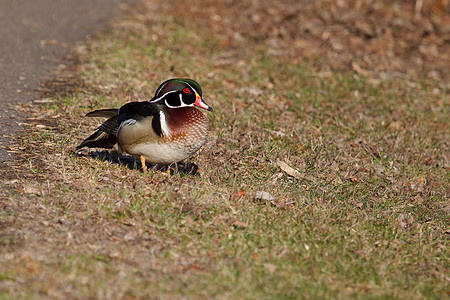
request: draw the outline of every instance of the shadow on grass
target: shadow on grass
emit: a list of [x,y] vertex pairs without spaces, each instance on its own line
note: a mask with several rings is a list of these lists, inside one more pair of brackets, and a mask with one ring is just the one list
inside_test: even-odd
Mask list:
[[[142,172],[142,165],[139,159],[135,157],[121,154],[115,151],[101,150],[103,151],[89,151],[85,149],[72,153],[77,157],[89,157],[103,161],[107,161],[111,163],[121,165],[133,170],[138,170]],[[197,175],[198,171],[198,166],[193,163],[185,163],[181,162],[179,163],[174,163],[168,166],[159,164],[146,163],[148,171],[156,170],[162,172],[167,172],[168,167],[172,176],[176,173],[182,175],[188,175],[192,176]]]

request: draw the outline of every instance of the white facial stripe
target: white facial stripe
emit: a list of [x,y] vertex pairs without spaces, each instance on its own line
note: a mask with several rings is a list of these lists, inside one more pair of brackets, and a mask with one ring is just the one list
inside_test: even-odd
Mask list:
[[[172,106],[167,103],[167,101],[165,101],[166,106],[169,108],[177,108],[186,107],[190,107],[193,105],[189,105],[185,104],[181,99],[181,105],[179,106]],[[181,98],[181,95],[180,96]]]
[[160,122],[161,130],[163,134],[165,137],[169,137],[170,136],[170,132],[168,126],[165,115],[163,111],[160,111]]
[[178,91],[170,91],[166,93],[162,95],[162,96],[151,101],[148,102],[153,103],[154,103],[159,101],[165,97],[169,94],[177,92]]
[[159,88],[156,92],[156,94],[158,94],[160,90],[161,91],[169,82],[170,81],[167,82]]
[[183,99],[183,95],[181,93],[179,94],[180,102],[181,104],[178,106],[171,106],[167,101],[167,99],[165,102],[166,106],[170,108],[174,108],[189,107],[193,105],[189,105],[185,103],[184,103]]

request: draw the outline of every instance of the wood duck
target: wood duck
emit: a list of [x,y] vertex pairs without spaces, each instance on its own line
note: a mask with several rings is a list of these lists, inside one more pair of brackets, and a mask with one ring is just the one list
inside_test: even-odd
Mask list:
[[153,98],[148,101],[127,103],[118,109],[104,109],[91,112],[85,115],[91,117],[108,117],[107,121],[100,125],[94,133],[83,141],[76,149],[80,149],[84,147],[114,148],[117,150],[140,158],[144,173],[146,169],[146,161],[157,164],[169,164],[181,161],[191,156],[202,147],[206,140],[209,125],[205,115],[195,107],[210,111],[214,110],[202,100],[202,90],[199,84],[191,79],[171,79],[162,83],[158,88]]

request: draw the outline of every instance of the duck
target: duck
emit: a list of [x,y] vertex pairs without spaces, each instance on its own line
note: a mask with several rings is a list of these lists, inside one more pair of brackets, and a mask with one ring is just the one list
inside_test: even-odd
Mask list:
[[205,144],[209,129],[209,124],[207,119],[200,109],[213,112],[213,108],[204,102],[202,95],[202,90],[199,84],[195,80],[186,78],[173,78],[163,82],[157,89],[153,98],[147,101],[129,102],[117,109],[102,109],[93,111],[86,114],[87,117],[101,117],[108,118],[94,132],[77,146],[76,150],[82,149],[83,147],[113,149],[140,159],[143,172],[147,171],[146,162],[168,165],[179,162],[193,155]]

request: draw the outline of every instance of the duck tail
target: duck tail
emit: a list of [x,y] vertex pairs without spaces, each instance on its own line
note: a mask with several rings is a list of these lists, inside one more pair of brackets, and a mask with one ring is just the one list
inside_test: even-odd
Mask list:
[[91,117],[105,117],[110,118],[118,115],[118,113],[119,109],[103,109],[99,110],[96,110],[88,113],[84,116]]
[[[117,109],[115,115],[111,117],[97,128],[95,132],[87,138],[79,145],[75,148],[78,150],[84,147],[95,148],[107,148],[105,149],[113,148],[117,143],[117,131],[119,127]],[[104,110],[100,111],[95,111],[91,113],[100,113],[94,116],[107,116],[112,113],[111,110]],[[93,116],[92,114],[88,116]]]
[[95,148],[107,148],[105,149],[113,148],[117,141],[116,137],[109,134],[100,130],[98,130],[84,140],[81,144],[76,147],[76,151],[84,147]]

